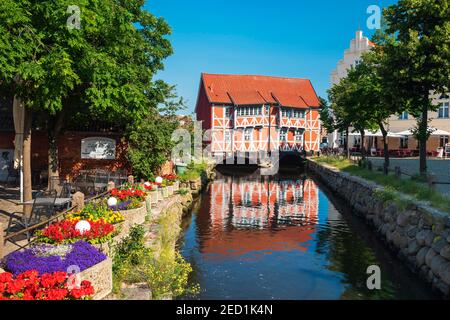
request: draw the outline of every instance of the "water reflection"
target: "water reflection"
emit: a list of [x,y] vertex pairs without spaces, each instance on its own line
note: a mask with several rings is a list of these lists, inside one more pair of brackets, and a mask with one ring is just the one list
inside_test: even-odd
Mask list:
[[[192,280],[200,283],[202,290],[197,299],[360,299],[427,298],[431,296],[423,285],[411,278],[408,272],[399,266],[378,242],[359,236],[369,234],[368,230],[356,220],[347,221],[313,180],[305,177],[287,178],[280,177],[270,178],[255,174],[243,177],[219,175],[204,195],[200,204],[188,223],[181,245],[182,253],[194,266],[194,275]],[[382,291],[369,291],[366,286],[367,275],[366,270],[369,265],[379,265],[382,269]]]

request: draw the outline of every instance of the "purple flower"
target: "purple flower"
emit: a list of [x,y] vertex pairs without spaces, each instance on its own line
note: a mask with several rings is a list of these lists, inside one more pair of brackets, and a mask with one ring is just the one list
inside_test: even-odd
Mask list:
[[110,207],[111,210],[116,211],[127,210],[128,206],[133,202],[130,200],[128,201],[122,202],[121,201],[118,205]]
[[58,255],[50,256],[46,256],[36,255],[36,252],[41,252],[46,249],[42,248],[36,249],[27,249],[9,254],[4,258],[3,263],[6,270],[16,275],[17,275],[29,270],[37,270],[39,274],[59,272],[67,272],[69,266],[78,266],[81,272],[105,260],[107,256],[91,245],[83,241],[82,240],[74,244],[72,250],[63,257]]

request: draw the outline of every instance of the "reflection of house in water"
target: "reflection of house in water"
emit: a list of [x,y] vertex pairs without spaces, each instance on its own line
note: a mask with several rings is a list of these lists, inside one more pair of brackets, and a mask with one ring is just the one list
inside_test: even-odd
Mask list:
[[231,224],[235,227],[255,226],[266,227],[283,224],[289,225],[308,224],[313,223],[317,220],[318,208],[318,189],[315,183],[311,179],[304,180],[272,181],[267,177],[260,177],[260,179],[249,179],[246,177],[242,179],[234,177],[224,177],[215,181],[211,185],[211,221],[214,227],[220,226],[224,227],[231,217]]
[[[203,253],[237,256],[257,251],[280,251],[288,249],[307,251],[306,243],[312,239],[318,219],[318,187],[312,180],[306,179],[280,181],[272,180],[268,177],[259,176],[256,178],[220,177],[211,184],[207,198],[203,201],[209,203],[198,213],[204,217],[198,219],[200,233],[212,235],[205,238],[201,245]],[[209,210],[209,219],[204,219],[206,214]],[[209,225],[203,225],[207,220]]]

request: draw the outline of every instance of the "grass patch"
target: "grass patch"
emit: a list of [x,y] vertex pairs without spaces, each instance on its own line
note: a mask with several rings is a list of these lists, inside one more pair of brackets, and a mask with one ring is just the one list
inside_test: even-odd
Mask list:
[[[353,164],[350,160],[336,157],[320,157],[313,159],[318,163],[332,166],[342,171],[361,178],[375,182],[386,187],[382,194],[378,194],[377,196],[388,201],[401,202],[401,199],[395,195],[398,192],[410,195],[417,200],[428,202],[431,206],[446,212],[450,213],[450,197],[447,196],[438,191],[431,188],[416,177],[406,180],[397,178],[394,174],[384,175],[383,173],[366,169]],[[403,203],[403,205],[407,205],[407,203]]]

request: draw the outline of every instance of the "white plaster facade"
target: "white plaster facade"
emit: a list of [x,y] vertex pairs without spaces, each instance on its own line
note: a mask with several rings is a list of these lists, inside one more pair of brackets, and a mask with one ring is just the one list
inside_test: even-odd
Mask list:
[[[350,47],[344,51],[344,57],[337,63],[337,67],[331,74],[331,86],[339,83],[341,79],[346,77],[350,69],[358,64],[361,58],[362,54],[370,50],[374,45],[367,37],[363,36],[363,32],[359,29],[356,33],[355,38],[350,41]],[[328,143],[329,147],[334,148],[338,148],[339,144],[340,134],[336,131],[328,135]]]

